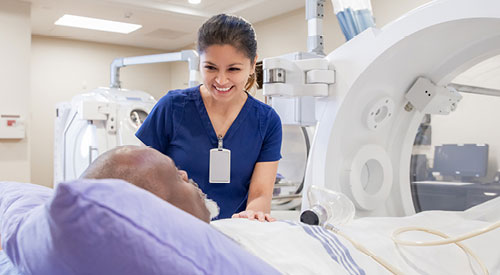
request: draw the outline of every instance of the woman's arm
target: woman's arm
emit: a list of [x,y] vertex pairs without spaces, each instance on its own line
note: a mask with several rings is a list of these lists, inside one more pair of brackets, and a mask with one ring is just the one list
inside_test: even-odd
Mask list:
[[278,161],[273,161],[271,162],[260,162],[256,163],[251,179],[250,183],[248,199],[246,210],[239,213],[234,214],[232,218],[240,218],[257,219],[260,221],[274,221],[275,219],[270,216],[271,200],[278,167]]

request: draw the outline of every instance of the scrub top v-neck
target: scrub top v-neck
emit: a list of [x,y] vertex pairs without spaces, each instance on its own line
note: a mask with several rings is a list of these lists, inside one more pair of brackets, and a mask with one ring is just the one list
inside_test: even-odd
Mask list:
[[[195,101],[200,117],[209,137],[216,142],[213,148],[217,148],[218,136],[208,114],[208,112],[201,96],[201,93],[198,93],[198,97],[196,97]],[[248,96],[243,106],[237,116],[228,129],[223,137],[223,140],[226,140],[230,138],[232,133],[236,131],[241,124],[245,119],[250,109],[249,105],[251,105],[253,101],[249,100],[250,96],[247,94]]]
[[218,139],[203,102],[199,86],[182,90],[171,91],[162,98],[153,109],[139,130],[136,135],[143,143],[156,149],[173,159],[179,169],[187,171],[189,177],[193,179],[207,195],[218,203],[220,210],[219,218],[228,218],[233,214],[245,210],[247,202],[249,186],[254,167],[257,162],[278,161],[281,157],[280,153],[281,145],[281,123],[279,117],[272,108],[249,95],[244,105],[223,138],[223,146],[231,151],[231,168],[230,183],[209,183],[209,155],[210,149],[217,148]]

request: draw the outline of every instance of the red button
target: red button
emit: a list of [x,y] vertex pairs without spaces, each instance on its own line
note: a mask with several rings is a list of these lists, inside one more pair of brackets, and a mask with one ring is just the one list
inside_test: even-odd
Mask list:
[[7,126],[14,126],[14,125],[16,122],[16,120],[7,120]]

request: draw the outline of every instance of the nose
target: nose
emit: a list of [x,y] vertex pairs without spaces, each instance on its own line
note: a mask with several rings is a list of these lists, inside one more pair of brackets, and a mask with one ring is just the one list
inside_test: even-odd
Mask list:
[[228,81],[228,79],[226,75],[225,76],[225,72],[221,71],[217,74],[215,81],[217,82],[217,84],[221,85],[221,86],[226,84]]

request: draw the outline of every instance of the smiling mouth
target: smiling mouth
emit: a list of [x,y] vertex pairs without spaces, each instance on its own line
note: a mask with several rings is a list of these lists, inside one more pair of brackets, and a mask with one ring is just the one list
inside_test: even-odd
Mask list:
[[233,86],[225,88],[218,87],[216,86],[212,86],[214,87],[216,91],[224,93],[229,92],[233,87]]

